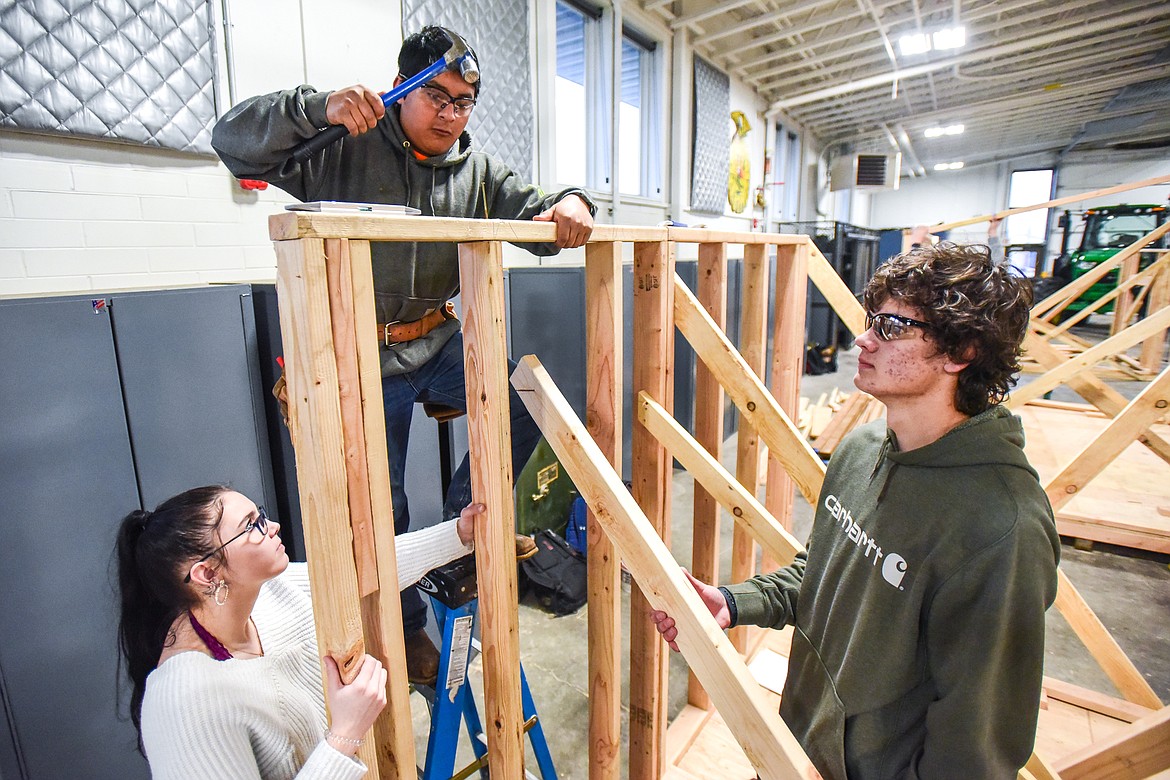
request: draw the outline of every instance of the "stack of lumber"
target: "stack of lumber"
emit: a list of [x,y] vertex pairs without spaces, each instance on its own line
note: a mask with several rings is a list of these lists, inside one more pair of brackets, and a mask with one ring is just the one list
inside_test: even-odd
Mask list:
[[880,401],[861,391],[845,395],[835,388],[831,392],[822,394],[815,404],[809,404],[808,399],[801,398],[800,420],[798,427],[813,444],[816,451],[824,458],[829,458],[843,438],[856,427],[885,416],[885,407]]

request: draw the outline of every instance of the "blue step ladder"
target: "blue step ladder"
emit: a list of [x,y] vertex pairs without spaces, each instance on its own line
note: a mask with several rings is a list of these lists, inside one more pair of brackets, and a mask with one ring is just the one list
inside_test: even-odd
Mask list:
[[[472,637],[478,604],[473,556],[468,556],[429,572],[419,583],[420,589],[428,593],[437,622],[442,628],[439,669],[431,705],[431,723],[422,780],[463,780],[478,772],[487,777],[487,746],[476,702],[466,676],[473,648],[478,652],[480,643]],[[542,780],[558,780],[555,769],[524,670],[521,664],[521,688],[523,717]],[[476,760],[456,774],[454,770],[461,720],[465,724]],[[526,771],[526,777],[536,779]]]

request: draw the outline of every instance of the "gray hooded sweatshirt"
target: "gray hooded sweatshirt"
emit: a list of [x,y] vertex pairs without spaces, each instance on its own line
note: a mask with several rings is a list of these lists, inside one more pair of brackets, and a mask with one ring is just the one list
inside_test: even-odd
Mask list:
[[875,778],[1013,778],[1032,752],[1043,674],[1045,612],[1055,599],[1060,545],[1049,502],[1024,454],[1021,421],[999,405],[969,420],[927,446],[902,453],[882,421],[858,429],[835,451],[828,468],[807,550],[792,565],[723,590],[732,597],[734,622],[776,627],[796,624],[788,674],[780,714],[825,778],[860,780]]
[[[528,220],[570,194],[580,195],[593,213],[596,207],[581,189],[571,188],[550,196],[522,180],[497,158],[471,150],[471,138],[465,131],[447,155],[418,159],[399,122],[397,105],[392,107],[374,129],[360,136],[347,136],[301,164],[291,158],[292,150],[327,126],[325,108],[329,94],[304,85],[295,89],[254,97],[239,104],[215,124],[211,143],[233,176],[269,181],[302,201],[330,200],[405,205],[435,216]],[[372,245],[375,304],[378,322],[414,321],[441,306],[458,292],[459,280],[457,245],[448,243],[379,242]],[[428,362],[459,329],[457,320],[446,321],[422,338],[382,350],[382,375],[404,374]],[[551,255],[560,250],[552,243],[524,243],[519,245],[536,255]]]

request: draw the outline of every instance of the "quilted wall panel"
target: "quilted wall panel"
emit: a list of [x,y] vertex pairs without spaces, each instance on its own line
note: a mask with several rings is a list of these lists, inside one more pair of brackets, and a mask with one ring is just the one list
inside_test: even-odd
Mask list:
[[210,155],[210,129],[215,117],[210,0],[0,0],[0,126],[126,141]]
[[431,24],[447,27],[465,37],[478,54],[483,80],[479,101],[468,124],[474,148],[497,156],[526,181],[532,181],[535,118],[532,102],[529,49],[529,13],[527,0],[478,0],[474,2],[439,2],[435,0],[403,0],[402,9],[404,37]]
[[727,189],[730,156],[730,137],[728,133],[730,112],[730,77],[696,56],[694,60],[693,131],[691,201],[692,211],[722,215],[728,194]]

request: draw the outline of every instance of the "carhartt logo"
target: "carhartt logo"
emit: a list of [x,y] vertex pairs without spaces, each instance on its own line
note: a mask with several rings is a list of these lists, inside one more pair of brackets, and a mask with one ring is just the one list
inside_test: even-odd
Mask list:
[[895,553],[887,555],[882,567],[882,575],[884,579],[892,585],[901,589],[901,583],[907,569],[907,564],[904,558]]
[[864,558],[868,560],[872,556],[872,565],[876,567],[884,556],[881,571],[884,581],[903,591],[901,584],[908,568],[906,560],[898,553],[884,553],[881,547],[873,537],[869,536],[853,518],[851,513],[836,496],[830,495],[824,499],[824,505],[846,535],[862,552]]

